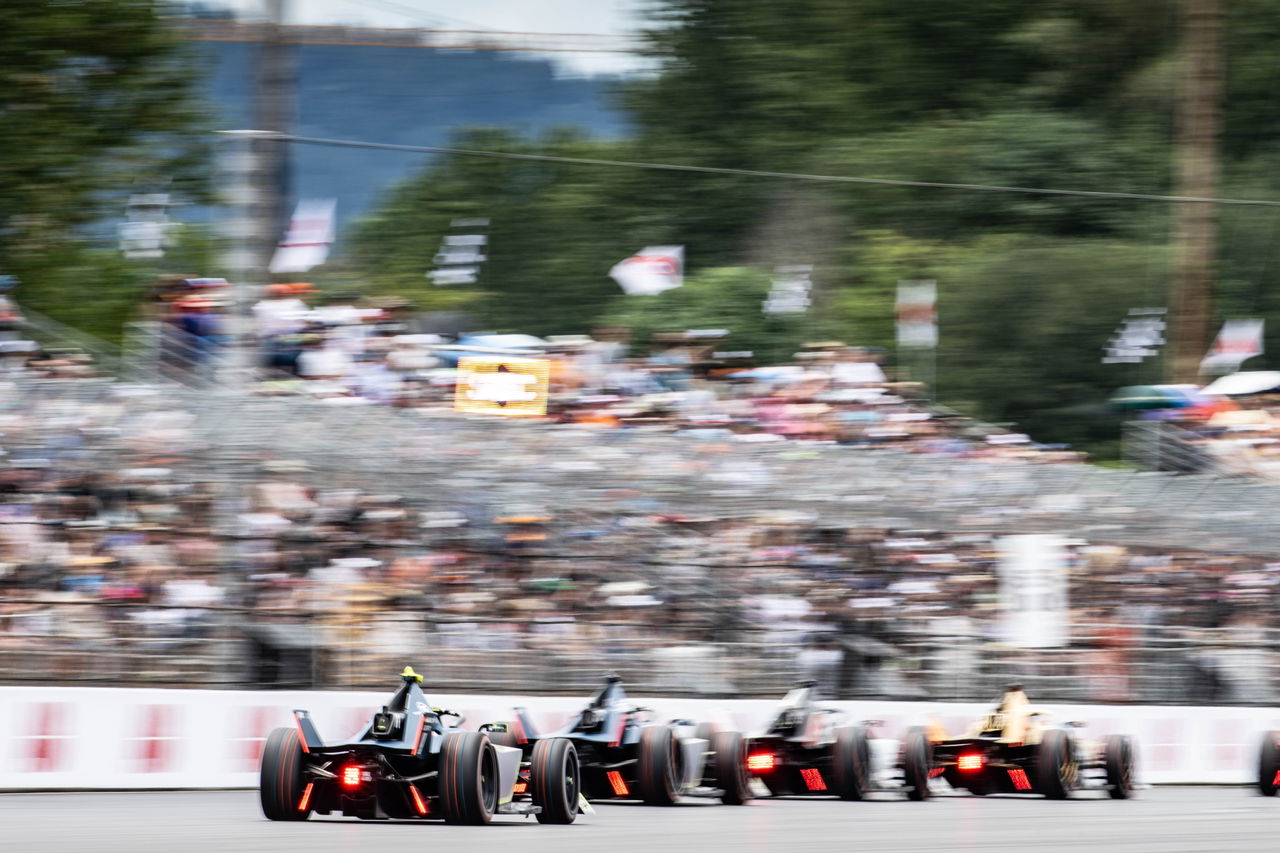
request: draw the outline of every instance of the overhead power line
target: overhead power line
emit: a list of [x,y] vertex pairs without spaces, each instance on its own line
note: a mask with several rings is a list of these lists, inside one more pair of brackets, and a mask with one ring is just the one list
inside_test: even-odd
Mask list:
[[746,169],[678,164],[641,162],[579,157],[470,149],[440,146],[422,146],[279,134],[272,137],[284,141],[311,145],[501,159],[675,172],[713,174],[774,179],[903,187],[1089,198],[1107,200],[1273,207],[1280,207],[1280,200],[1182,196],[1126,192],[1009,186],[968,183],[936,182]]
[[633,36],[607,34],[524,32],[488,30],[353,27],[325,25],[277,25],[229,20],[180,19],[174,22],[173,29],[178,38],[191,41],[259,43],[274,40],[284,44],[348,47],[386,47],[440,50],[575,53],[607,53],[643,55],[646,51]]

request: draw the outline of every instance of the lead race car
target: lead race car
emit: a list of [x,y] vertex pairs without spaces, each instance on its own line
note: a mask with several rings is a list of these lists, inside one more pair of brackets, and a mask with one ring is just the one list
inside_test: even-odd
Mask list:
[[1105,790],[1112,799],[1128,799],[1134,795],[1134,747],[1130,736],[1114,734],[1094,743],[1075,737],[1070,731],[1083,725],[1071,722],[1060,728],[1051,726],[1048,714],[1031,706],[1020,685],[1008,686],[991,712],[978,719],[964,734],[949,737],[937,726],[910,729],[903,743],[900,761],[909,798],[926,799],[931,793],[926,779],[939,777],[951,786],[978,795],[1001,793],[1040,794],[1051,799],[1065,799],[1078,790]]
[[[263,813],[269,820],[305,820],[313,813],[339,813],[364,819],[438,819],[457,824],[487,824],[495,814],[534,814],[541,823],[570,824],[585,804],[579,792],[577,756],[570,739],[549,737],[538,743],[531,772],[525,773],[528,796],[516,803],[512,795],[521,772],[522,750],[494,743],[486,733],[460,730],[461,714],[431,707],[421,689],[422,677],[406,666],[400,687],[357,735],[345,741],[323,743],[307,711],[294,710],[295,726],[274,729],[266,740],[260,768],[260,800]],[[444,718],[453,718],[453,725],[445,725]]]
[[567,747],[574,748],[581,760],[581,787],[588,800],[640,800],[649,805],[674,805],[681,796],[716,798],[727,805],[742,805],[752,797],[744,768],[745,746],[741,734],[683,720],[658,722],[653,711],[628,701],[619,676],[609,675],[587,704],[565,727],[544,735],[539,733],[526,708],[515,708],[516,722],[490,723],[480,727],[493,741],[521,748],[525,759],[516,789],[517,801],[534,791],[541,763]]

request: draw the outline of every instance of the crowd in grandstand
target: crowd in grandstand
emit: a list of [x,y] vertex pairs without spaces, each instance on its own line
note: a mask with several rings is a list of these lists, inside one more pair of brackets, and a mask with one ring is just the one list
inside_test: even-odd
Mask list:
[[[10,398],[0,418],[0,651],[17,656],[55,644],[90,656],[124,635],[176,647],[231,627],[254,649],[249,682],[285,683],[291,653],[327,660],[348,651],[393,657],[440,645],[498,652],[534,650],[607,662],[611,655],[650,654],[692,679],[704,679],[694,662],[719,647],[772,648],[843,695],[934,695],[973,681],[982,651],[1003,642],[997,597],[998,540],[986,534],[822,525],[804,517],[677,515],[604,505],[595,512],[559,512],[551,495],[545,510],[511,514],[432,504],[338,482],[301,461],[264,458],[233,501],[188,428],[191,415],[124,388],[93,405],[29,406]],[[1149,643],[1190,643],[1212,636],[1226,645],[1186,656],[1183,663],[1207,699],[1261,695],[1236,647],[1269,626],[1280,565],[1253,558],[1080,543],[1070,546],[1070,601],[1076,636],[1082,698],[1123,699],[1136,695],[1131,670]],[[715,681],[683,686],[715,692]]]

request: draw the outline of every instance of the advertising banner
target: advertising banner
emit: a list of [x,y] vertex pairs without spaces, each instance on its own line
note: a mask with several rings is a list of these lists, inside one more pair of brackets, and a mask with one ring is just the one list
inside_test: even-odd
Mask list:
[[997,541],[1000,553],[999,572],[999,598],[1002,626],[1002,641],[1018,648],[1048,648],[1064,646],[1069,643],[1068,628],[1067,567],[1062,538],[1051,534],[1029,534],[1002,537]]
[[458,411],[506,416],[530,416],[545,415],[547,408],[550,361],[546,359],[480,357],[461,357],[458,362],[454,408]]

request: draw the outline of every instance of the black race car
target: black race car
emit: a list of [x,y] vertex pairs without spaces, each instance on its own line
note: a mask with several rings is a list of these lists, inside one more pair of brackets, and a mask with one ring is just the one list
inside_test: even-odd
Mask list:
[[764,784],[772,795],[815,796],[836,796],[848,800],[862,800],[871,789],[871,756],[867,728],[863,725],[849,725],[841,711],[814,705],[814,682],[802,682],[782,699],[778,709],[759,733],[749,736],[746,760],[747,770]]
[[1280,731],[1269,731],[1264,734],[1260,747],[1258,762],[1257,790],[1264,796],[1274,797],[1280,789]]
[[524,757],[520,779],[515,788],[517,800],[534,793],[542,762],[550,752],[549,744],[568,743],[575,749],[581,763],[581,788],[589,800],[622,799],[640,800],[651,805],[673,805],[682,795],[717,798],[726,804],[741,805],[750,799],[749,781],[744,770],[745,748],[741,734],[683,720],[662,723],[654,719],[653,712],[628,701],[618,676],[610,674],[585,707],[562,730],[540,735],[525,708],[515,708],[516,722],[492,723],[480,727],[493,742],[520,748]]
[[1131,738],[1125,735],[1111,735],[1096,743],[1080,740],[1071,732],[1081,724],[1070,723],[1064,728],[1049,726],[1047,713],[1031,707],[1020,685],[1009,685],[990,713],[980,718],[961,736],[949,736],[937,729],[912,728],[902,746],[901,764],[909,798],[924,799],[931,795],[927,780],[939,776],[951,786],[978,795],[1001,793],[1040,794],[1051,799],[1066,799],[1075,790],[1104,790],[1114,799],[1129,799],[1134,793],[1134,750]]
[[[264,747],[260,772],[260,800],[263,813],[270,820],[305,820],[313,813],[339,813],[364,819],[438,819],[457,824],[486,824],[497,814],[535,814],[540,823],[572,824],[582,803],[578,787],[578,763],[572,741],[562,738],[544,738],[532,753],[532,772],[526,774],[527,797],[513,803],[513,790],[521,771],[522,751],[492,741],[486,733],[458,730],[462,715],[447,710],[431,708],[420,687],[421,677],[406,667],[400,687],[357,736],[341,742],[324,744],[306,710],[294,711],[296,726],[272,730]],[[452,718],[454,725],[445,725],[444,718]]]

